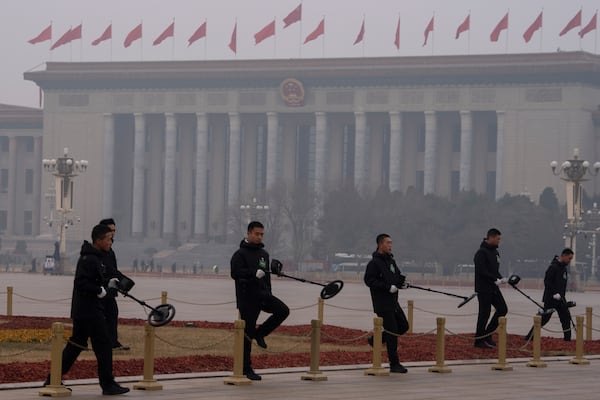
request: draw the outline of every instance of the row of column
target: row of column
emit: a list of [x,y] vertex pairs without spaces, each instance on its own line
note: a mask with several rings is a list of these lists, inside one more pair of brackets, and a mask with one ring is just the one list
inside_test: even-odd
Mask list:
[[[198,235],[205,235],[207,216],[206,192],[208,183],[206,173],[199,172],[208,170],[208,122],[206,113],[196,113],[196,166],[194,232]],[[169,237],[175,233],[175,220],[176,118],[173,113],[165,113],[165,165],[163,189],[163,236]],[[145,115],[137,112],[134,116],[134,136],[132,214],[132,236],[143,235],[144,195]],[[236,208],[240,203],[241,155],[241,126],[239,113],[232,111],[229,115],[229,131],[227,205]],[[436,192],[435,182],[438,169],[438,140],[437,117],[435,111],[425,111],[424,192],[428,194]],[[389,114],[390,122],[390,158],[389,187],[391,191],[401,190],[403,130],[402,118],[403,112],[392,110]],[[362,191],[368,186],[367,133],[367,117],[365,112],[359,111],[355,114],[355,140],[354,181],[357,188]],[[315,112],[315,191],[323,194],[326,179],[328,142],[327,127],[327,113]],[[473,145],[472,116],[471,111],[460,111],[461,148],[459,178],[460,190],[471,190],[471,170]],[[113,197],[114,161],[114,122],[112,114],[105,114],[105,169],[103,190],[103,216],[111,215]],[[267,112],[266,185],[268,189],[276,182],[278,169],[277,165],[279,121],[277,112]],[[496,185],[499,189],[502,178],[503,136],[503,112],[498,112],[498,131]]]

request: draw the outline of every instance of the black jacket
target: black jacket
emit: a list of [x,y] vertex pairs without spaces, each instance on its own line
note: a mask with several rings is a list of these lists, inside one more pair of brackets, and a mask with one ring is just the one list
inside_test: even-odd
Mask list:
[[[254,244],[247,242],[245,239],[240,242],[240,247],[233,255],[230,262],[230,271],[231,277],[235,280],[236,300],[238,308],[241,303],[252,301],[260,301],[261,298],[271,294],[270,265],[269,253],[264,248],[264,244]],[[258,269],[263,269],[266,275],[260,279],[255,276]]]
[[502,278],[499,271],[500,261],[500,256],[496,246],[489,245],[484,239],[481,244],[479,250],[475,253],[474,258],[475,274],[474,272],[475,282],[475,291],[479,293],[490,293],[499,290],[495,282],[498,279]]
[[[106,253],[105,252],[103,257],[102,262],[104,268],[103,273],[104,279],[103,286],[107,287],[109,279],[116,278],[122,280],[124,276],[118,269],[116,255],[112,248]],[[117,296],[118,292],[114,289],[108,291],[108,295],[101,299],[106,302],[115,302],[114,298]]]
[[105,268],[102,263],[102,259],[106,256],[106,253],[93,247],[89,242],[84,241],[81,248],[80,255],[77,265],[75,274],[71,308],[71,319],[103,319],[103,308],[101,300],[96,296],[101,293],[101,288],[104,284],[105,280],[103,272]]
[[545,304],[554,301],[553,296],[554,294],[559,293],[564,299],[568,280],[568,264],[561,263],[556,255],[545,272],[544,285],[543,301]]
[[385,310],[395,309],[398,301],[398,293],[390,293],[391,286],[395,285],[399,290],[406,279],[402,274],[395,261],[392,254],[382,254],[375,251],[372,255],[372,259],[367,265],[364,277],[364,281],[370,290],[373,306],[375,313],[379,313]]

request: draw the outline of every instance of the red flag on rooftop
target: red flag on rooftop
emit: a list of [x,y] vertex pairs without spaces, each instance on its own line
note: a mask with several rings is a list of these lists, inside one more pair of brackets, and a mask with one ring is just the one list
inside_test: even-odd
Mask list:
[[582,10],[580,9],[561,31],[558,36],[562,36],[564,35],[574,28],[577,27],[581,26],[582,20]]
[[236,21],[231,37],[230,42],[228,46],[236,55],[237,53],[237,21]]
[[399,50],[400,44],[400,16],[399,16],[395,34],[395,38],[394,43],[396,48]]
[[302,13],[302,4],[301,2],[298,6],[283,19],[284,25],[284,29],[289,26],[296,22],[297,22],[301,21]]
[[81,24],[76,27],[71,29],[70,29],[62,36],[52,45],[50,50],[52,50],[65,44],[67,44],[74,40],[81,39],[82,35],[82,24]]
[[470,14],[468,14],[464,21],[459,25],[456,32],[455,39],[458,39],[462,33],[469,30],[470,28]]
[[354,45],[355,45],[363,41],[365,32],[365,21],[363,17],[363,19],[362,24],[359,32],[353,44]]
[[51,24],[46,28],[39,34],[35,37],[29,40],[28,43],[33,44],[31,45],[46,41],[51,40],[52,36],[52,24]]
[[166,39],[170,37],[174,37],[174,20],[153,42],[153,46],[156,46],[163,42]]
[[126,37],[124,43],[124,47],[126,48],[128,47],[135,41],[142,38],[142,25],[141,23],[138,25],[131,31],[129,33]]
[[188,47],[196,41],[202,38],[205,38],[207,34],[207,23],[205,20],[205,22],[200,25],[200,26],[192,35],[188,40]]
[[324,35],[325,31],[325,19],[323,18],[318,25],[305,39],[304,44],[305,44],[318,38],[319,36]]
[[524,31],[523,37],[526,43],[528,43],[531,39],[534,33],[538,30],[542,28],[543,20],[543,11],[542,11],[535,20],[528,28],[525,32]]
[[432,17],[424,31],[424,41],[423,46],[426,46],[428,39],[430,33],[434,31],[434,16],[432,16]]
[[255,43],[255,45],[259,44],[259,43],[268,38],[275,35],[275,18],[273,21],[269,23],[258,32],[254,35]]
[[102,42],[107,40],[112,39],[112,22],[104,31],[101,35],[101,36],[96,39],[92,42],[92,46],[96,46]]
[[500,34],[502,31],[508,29],[508,20],[509,16],[508,11],[504,16],[499,22],[493,30],[490,35],[490,40],[493,42],[497,42]]
[[596,10],[596,12],[585,27],[580,30],[579,35],[582,38],[588,33],[592,31],[597,29],[597,16],[598,12]]

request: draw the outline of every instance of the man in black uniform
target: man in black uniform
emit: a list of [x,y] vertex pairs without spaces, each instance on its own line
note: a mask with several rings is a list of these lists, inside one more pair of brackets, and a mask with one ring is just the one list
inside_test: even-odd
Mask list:
[[[476,338],[473,346],[480,348],[493,349],[496,345],[491,336],[498,326],[498,319],[507,314],[507,306],[499,287],[499,285],[509,282],[507,278],[502,278],[499,271],[500,259],[498,248],[501,238],[501,232],[497,229],[491,228],[482,242],[479,249],[474,255],[475,277],[475,290],[477,294],[479,305],[479,310],[476,328]],[[491,319],[488,321],[491,311],[491,306],[494,306],[495,312]]]
[[[568,305],[565,298],[568,278],[568,267],[575,253],[569,248],[565,248],[562,252],[560,256],[555,256],[546,271],[544,281],[544,289],[543,296],[544,310],[555,309],[557,312],[562,326],[564,341],[571,341],[571,331],[570,327],[571,317]],[[542,313],[541,325],[543,326],[550,320],[552,313]],[[533,334],[533,326],[525,338],[525,340],[530,340]]]
[[[364,282],[370,289],[374,312],[383,319],[383,328],[387,331],[383,333],[382,340],[387,346],[387,352],[390,365],[390,372],[399,373],[406,373],[407,369],[400,363],[397,351],[397,335],[401,335],[407,332],[409,328],[408,320],[398,302],[398,289],[406,288],[405,277],[401,273],[393,257],[392,250],[392,238],[386,234],[379,234],[376,239],[377,249],[373,254],[372,259],[367,265],[364,277]],[[374,338],[370,337],[368,341],[372,345]]]
[[[233,255],[230,262],[231,270],[231,277],[235,280],[236,302],[241,318],[245,323],[243,371],[247,378],[253,380],[262,380],[261,376],[255,373],[251,365],[251,353],[252,339],[254,339],[261,348],[268,348],[264,338],[277,328],[289,315],[289,308],[279,299],[272,294],[269,266],[269,254],[264,249],[263,239],[264,231],[264,225],[257,221],[251,221],[248,226],[246,238],[241,241],[240,247]],[[271,314],[257,329],[256,325],[261,310]]]
[[[104,267],[102,263],[112,244],[112,231],[107,225],[96,225],[92,231],[92,245],[87,241],[83,242],[75,274],[70,317],[73,321],[72,335],[62,353],[62,375],[66,374],[70,369],[83,349],[87,347],[88,338],[92,339],[91,344],[97,360],[99,381],[103,395],[117,395],[129,392],[129,388],[123,387],[116,383],[113,375],[111,343],[103,310],[101,299],[107,295],[107,289],[103,286],[105,281],[103,273]],[[51,380],[49,374],[43,386],[48,386]],[[110,286],[114,286],[116,281],[112,281]]]
[[[120,350],[129,350],[130,346],[125,346],[120,343],[118,339],[118,306],[116,301],[117,291],[115,290],[109,292],[109,294],[102,299],[104,308],[104,312],[113,349]],[[124,275],[118,270],[116,255],[112,247],[112,245],[103,261],[105,268],[104,275],[107,282],[114,278],[122,280]],[[114,219],[110,218],[100,220],[99,224],[108,226],[113,233],[112,240],[114,244],[114,237],[116,234],[116,225]]]

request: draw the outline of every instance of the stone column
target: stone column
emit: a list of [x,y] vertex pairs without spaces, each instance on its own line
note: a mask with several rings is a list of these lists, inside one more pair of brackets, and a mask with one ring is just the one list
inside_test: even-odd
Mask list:
[[500,198],[504,195],[503,180],[503,171],[504,151],[505,143],[504,139],[505,135],[504,128],[505,115],[505,111],[499,110],[496,112],[497,116],[497,142],[496,165],[496,183],[495,188],[496,192],[495,195],[496,199]]
[[114,176],[114,164],[115,138],[113,114],[105,113],[104,116],[104,156],[103,167],[102,218],[107,218],[113,216],[113,198]]
[[402,145],[402,114],[397,111],[389,111],[390,123],[390,143],[388,151],[389,151],[389,188],[390,192],[401,190],[402,167],[401,163]]
[[272,188],[278,177],[277,170],[277,144],[279,124],[278,123],[278,114],[275,112],[267,112],[267,138],[266,161],[266,189],[268,190]]
[[163,238],[175,238],[175,231],[176,219],[175,215],[176,181],[176,167],[175,163],[176,153],[176,119],[174,113],[165,113],[165,155],[164,174],[163,197]]
[[435,188],[437,165],[437,124],[435,111],[425,111],[425,142],[424,165],[424,194],[435,194]]
[[241,139],[240,120],[239,112],[231,112],[229,115],[229,163],[228,186],[228,206],[233,207],[238,207],[240,202],[239,196],[240,186]]
[[315,143],[315,191],[317,195],[321,195],[324,193],[326,181],[327,153],[327,115],[323,112],[315,112],[315,136],[316,134]]
[[206,238],[207,208],[208,181],[207,177],[208,163],[208,130],[207,117],[205,113],[196,113],[197,120],[196,135],[196,166],[195,189],[195,204],[194,231],[197,238],[203,240]]
[[32,231],[34,235],[40,235],[40,225],[41,215],[40,213],[42,205],[42,192],[41,188],[42,174],[42,136],[32,138],[34,141],[34,169],[33,174],[34,178],[33,183],[33,196],[34,206],[32,212]]
[[143,237],[144,195],[145,191],[144,182],[144,164],[146,132],[145,131],[145,116],[141,113],[134,113],[134,134],[133,177],[132,200],[132,237]]
[[354,180],[355,186],[360,193],[367,189],[366,172],[366,114],[362,111],[357,111],[355,114],[355,163]]
[[460,111],[461,130],[460,145],[460,158],[459,181],[459,189],[463,191],[467,191],[471,190],[471,175],[472,153],[473,138],[472,137],[472,116],[471,111]]
[[10,235],[14,235],[15,233],[16,205],[17,185],[16,187],[17,165],[17,159],[18,145],[16,136],[9,136],[9,143],[8,152],[9,157],[8,170],[8,193],[7,191],[8,199],[7,226],[6,234]]

